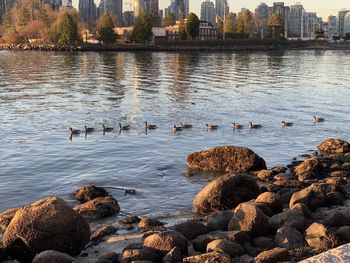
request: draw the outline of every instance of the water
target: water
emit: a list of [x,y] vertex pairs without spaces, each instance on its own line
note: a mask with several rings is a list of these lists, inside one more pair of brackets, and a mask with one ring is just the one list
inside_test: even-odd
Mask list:
[[[263,157],[269,166],[285,165],[294,157],[316,147],[321,140],[334,136],[349,139],[349,127],[350,53],[343,51],[302,51],[258,53],[55,53],[0,51],[0,201],[0,210],[23,205],[49,195],[58,195],[73,203],[72,192],[85,183],[107,186],[134,188],[138,191],[134,196],[126,196],[119,190],[107,189],[118,199],[124,214],[134,213],[140,215],[169,212],[180,210],[190,210],[193,197],[211,178],[198,176],[191,178],[184,177],[183,173],[186,169],[186,157],[189,153],[219,145],[232,145],[247,146]],[[100,129],[102,124],[115,125],[120,121],[132,125],[131,131],[120,134],[114,133],[104,135],[99,131],[87,137],[80,136],[69,139],[68,127],[81,128],[86,125]],[[246,124],[250,121],[263,124],[264,129],[252,131],[248,129],[234,132],[230,126],[233,121]],[[193,129],[175,134],[171,133],[171,126],[182,121],[193,124]],[[143,127],[144,120],[158,125],[159,129],[145,133]],[[208,133],[204,128],[205,123],[217,124],[221,129]],[[327,118],[325,123],[313,125],[312,118],[314,114]],[[281,120],[292,121],[296,124],[291,128],[282,128]]]

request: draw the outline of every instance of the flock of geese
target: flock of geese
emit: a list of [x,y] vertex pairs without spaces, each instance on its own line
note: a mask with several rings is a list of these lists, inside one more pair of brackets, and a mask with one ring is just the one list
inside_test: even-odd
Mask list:
[[[104,125],[102,125],[102,129],[103,133],[105,133],[112,132],[116,130],[120,133],[123,131],[127,131],[131,129],[131,125],[122,125],[120,122],[116,128],[116,129],[112,127],[108,127]],[[71,127],[69,128],[70,132],[70,135],[78,135],[82,133],[85,133],[85,135],[95,132],[95,128],[91,127],[84,126],[84,130],[74,129]],[[194,126],[193,125],[184,123],[181,122],[181,126],[174,125],[171,130],[175,132],[181,131],[185,129],[190,129]],[[150,124],[146,121],[144,125],[145,130],[153,130],[159,128],[154,124]],[[205,124],[205,128],[208,130],[215,130],[219,128],[219,125]],[[249,124],[249,128],[252,129],[259,129],[263,127],[262,125],[250,122]],[[320,117],[313,116],[313,119],[314,123],[323,122],[325,121],[325,119]],[[234,122],[232,124],[233,129],[243,129],[244,127],[245,126]],[[293,126],[293,122],[290,122],[282,121],[283,126],[285,127],[289,127]]]

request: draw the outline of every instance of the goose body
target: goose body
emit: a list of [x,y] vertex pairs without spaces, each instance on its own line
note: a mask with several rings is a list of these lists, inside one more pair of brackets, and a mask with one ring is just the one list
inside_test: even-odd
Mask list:
[[206,124],[206,128],[209,130],[211,130],[218,129],[218,125],[212,125]]
[[241,125],[237,123],[233,123],[233,128],[236,129],[243,129],[244,127],[244,125]]
[[120,122],[118,126],[120,131],[125,130],[123,131],[130,130],[130,125],[124,125],[123,127],[121,123]]
[[77,135],[81,133],[81,131],[76,129],[74,129],[71,127],[68,129],[70,130],[70,134],[73,135]]
[[323,122],[326,120],[324,118],[318,117],[317,118],[314,114],[313,118],[314,122]]
[[157,129],[157,125],[149,124],[147,123],[149,122],[145,122],[145,129]]
[[250,123],[250,129],[259,129],[263,127],[262,125],[258,124],[253,124],[251,121]]
[[182,128],[187,129],[189,129],[193,127],[193,125],[189,124],[185,124],[181,122],[181,124]]
[[103,127],[103,132],[110,132],[114,130],[112,127],[106,127],[104,124]]
[[173,132],[181,131],[184,129],[181,127],[177,127],[175,124],[172,129]]
[[289,127],[293,126],[293,122],[290,122],[282,121],[283,126],[285,127]]
[[85,130],[85,133],[91,133],[95,131],[95,129],[91,127],[84,126]]

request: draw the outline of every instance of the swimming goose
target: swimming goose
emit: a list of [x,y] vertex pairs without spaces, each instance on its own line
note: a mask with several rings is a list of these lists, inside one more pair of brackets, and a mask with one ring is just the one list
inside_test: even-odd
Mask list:
[[189,129],[193,127],[193,125],[187,124],[185,124],[181,122],[181,124],[182,128],[187,129]]
[[250,129],[258,129],[263,127],[264,126],[257,124],[253,124],[251,121],[250,123]]
[[212,125],[206,124],[206,128],[209,130],[211,130],[218,129],[218,125]]
[[231,123],[233,124],[233,128],[236,129],[243,129],[244,127],[244,125],[241,125],[237,123]]
[[91,127],[92,128],[85,126],[84,125],[85,131],[85,133],[91,133],[95,131],[95,129]]
[[313,117],[314,122],[323,122],[326,120],[324,118],[316,117],[314,114]]
[[183,129],[183,127],[177,127],[175,124],[172,129],[173,132],[182,131]]
[[283,121],[280,123],[282,123],[284,127],[289,127],[293,126],[293,122],[289,122]]
[[149,124],[148,123],[146,120],[145,125],[145,129],[157,129],[157,125]]
[[106,127],[105,125],[101,125],[103,126],[103,132],[110,132],[114,130],[112,127]]
[[73,135],[77,135],[81,133],[81,131],[76,129],[74,129],[71,127],[68,129],[70,130],[70,134]]
[[120,131],[125,130],[123,131],[130,130],[130,125],[121,126],[123,125],[121,124],[120,122],[118,126]]

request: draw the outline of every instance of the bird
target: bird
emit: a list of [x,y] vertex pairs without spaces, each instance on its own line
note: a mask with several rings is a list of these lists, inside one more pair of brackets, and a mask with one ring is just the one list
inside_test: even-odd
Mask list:
[[145,125],[145,129],[157,129],[157,125],[149,124],[148,123],[146,120]]
[[181,122],[181,124],[182,128],[187,129],[189,129],[193,127],[194,126],[190,124],[186,124],[185,122],[185,124]]
[[103,123],[102,127],[103,125],[103,132],[110,132],[114,130],[112,127],[106,127]]
[[95,129],[91,127],[91,128],[86,126],[85,124],[84,129],[85,127],[85,133],[91,133],[95,131]]
[[289,122],[283,121],[280,123],[282,123],[284,127],[289,127],[293,126],[293,122]]
[[119,131],[125,130],[123,131],[130,130],[130,125],[121,126],[123,125],[120,123],[119,122],[118,128],[119,126]]
[[313,117],[314,122],[324,122],[325,120],[325,119],[320,117],[316,117],[314,114]]
[[70,134],[73,135],[77,135],[81,133],[81,131],[76,129],[74,129],[71,127],[68,129],[70,130]]
[[183,127],[177,127],[175,124],[172,129],[173,132],[182,131],[183,129]]
[[218,125],[212,125],[206,124],[206,128],[209,130],[211,130],[218,129]]
[[240,124],[233,122],[235,123],[231,123],[233,124],[233,128],[236,129],[240,129],[244,128],[244,125],[240,125]]
[[258,129],[263,127],[264,126],[257,124],[253,124],[251,121],[250,123],[250,129]]

